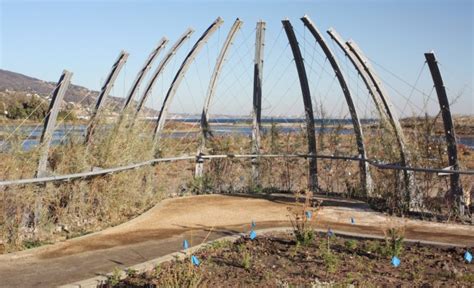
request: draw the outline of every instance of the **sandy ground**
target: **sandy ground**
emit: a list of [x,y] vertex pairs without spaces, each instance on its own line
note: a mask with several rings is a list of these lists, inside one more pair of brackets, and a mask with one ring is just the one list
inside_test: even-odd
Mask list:
[[[251,221],[255,220],[258,229],[264,228],[289,226],[287,207],[293,205],[287,197],[273,196],[265,199],[253,197],[214,195],[205,195],[165,200],[142,215],[124,224],[96,233],[63,242],[26,251],[0,256],[0,287],[49,287],[73,282],[110,272],[116,267],[124,268],[162,256],[179,250],[183,239],[188,239],[194,245],[227,235],[249,230]],[[316,217],[318,227],[357,233],[383,236],[383,228],[400,222],[406,226],[406,237],[411,239],[431,241],[470,246],[474,246],[474,226],[435,223],[389,217],[372,211],[363,203],[342,200],[326,200],[324,206]]]

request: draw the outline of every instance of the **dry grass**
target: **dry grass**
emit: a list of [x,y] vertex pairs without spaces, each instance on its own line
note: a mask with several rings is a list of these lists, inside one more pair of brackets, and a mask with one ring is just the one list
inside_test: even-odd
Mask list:
[[[260,180],[258,187],[251,182],[251,162],[247,159],[228,158],[205,161],[203,178],[193,178],[195,161],[170,162],[99,177],[39,185],[12,186],[0,189],[1,228],[3,251],[14,251],[92,232],[126,221],[156,204],[160,199],[192,193],[261,193],[277,191],[299,191],[307,188],[308,169],[306,158],[265,158],[259,160]],[[200,145],[199,137],[173,138],[165,135],[160,141],[157,150],[153,152],[152,127],[148,122],[131,125],[130,120],[125,118],[117,126],[111,126],[103,121],[98,123],[91,145],[84,145],[82,139],[69,138],[66,144],[53,147],[50,152],[49,165],[54,174],[66,174],[119,166],[151,159],[156,155],[164,156],[195,155]],[[358,162],[318,159],[318,176],[320,192],[337,193],[343,196],[360,198],[366,196],[361,193]],[[444,143],[437,140],[430,125],[431,121],[419,122],[407,131],[413,166],[426,167],[445,167],[447,159]],[[376,200],[379,209],[402,214],[403,188],[400,172],[371,168]],[[449,178],[427,173],[415,173],[418,193],[422,196],[422,212],[439,213],[449,216],[451,210],[444,197],[449,188]],[[0,179],[30,178],[34,176],[38,158],[38,150],[24,151],[20,148],[23,138],[17,137],[13,142],[14,150],[0,154]],[[287,134],[281,133],[276,125],[262,137],[262,153],[281,154],[307,153],[306,136],[304,132]],[[366,146],[368,157],[391,163],[400,161],[393,134],[387,127],[380,126],[376,129],[366,129]],[[325,154],[357,156],[354,136],[339,134],[341,127],[318,134],[318,153]],[[207,144],[207,154],[249,154],[251,139],[246,136],[217,136]],[[462,168],[472,169],[474,162],[473,152],[461,149],[459,155]],[[167,126],[167,130],[191,131],[197,127],[172,123]],[[462,177],[464,187],[472,187],[472,178]]]

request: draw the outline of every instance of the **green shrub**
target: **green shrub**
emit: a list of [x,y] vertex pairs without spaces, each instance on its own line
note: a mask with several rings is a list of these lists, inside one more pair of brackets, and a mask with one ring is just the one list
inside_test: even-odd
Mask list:
[[349,250],[353,252],[358,248],[358,244],[356,240],[354,239],[349,239],[351,240],[346,240],[344,243],[345,247]]
[[399,257],[403,251],[404,247],[404,235],[405,231],[403,227],[393,227],[384,231],[385,237],[385,250],[383,254],[384,256],[388,256],[392,257],[395,256]]

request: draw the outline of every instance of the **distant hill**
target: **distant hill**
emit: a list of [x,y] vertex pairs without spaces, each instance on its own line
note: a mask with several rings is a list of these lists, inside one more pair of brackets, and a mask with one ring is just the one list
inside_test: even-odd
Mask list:
[[[26,92],[33,94],[35,93],[41,96],[48,96],[53,90],[57,82],[51,82],[45,81],[15,72],[0,69],[0,93],[5,91]],[[65,94],[64,101],[68,102],[79,103],[84,107],[89,107],[96,102],[99,92],[94,90],[90,90],[82,86],[71,84]],[[113,111],[118,111],[122,106],[124,99],[122,98],[109,95],[106,106],[110,107],[114,107]],[[147,114],[156,114],[156,110],[145,107],[143,112]]]
[[[4,91],[7,90],[12,91],[36,93],[42,96],[47,96],[52,92],[56,84],[56,83],[41,80],[18,73],[0,69],[0,91]],[[86,88],[81,86],[71,84],[65,96],[65,101],[79,103],[85,96],[85,98],[81,103],[87,106],[95,102],[99,93],[98,91],[90,91]],[[114,97],[116,101],[124,101],[120,98]]]

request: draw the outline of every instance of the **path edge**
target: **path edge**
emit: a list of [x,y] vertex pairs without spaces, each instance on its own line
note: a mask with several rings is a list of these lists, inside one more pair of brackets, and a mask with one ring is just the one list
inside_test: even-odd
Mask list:
[[[203,248],[213,243],[221,241],[227,241],[234,242],[244,236],[248,236],[248,231],[229,236],[226,236],[197,245],[184,250],[182,250],[175,252],[144,262],[120,270],[120,280],[124,279],[127,275],[126,271],[130,269],[141,273],[152,270],[154,268],[159,264],[174,260],[181,260]],[[113,273],[111,272],[106,274],[59,286],[61,288],[92,288],[105,283],[110,275],[111,277]],[[466,247],[465,245],[413,239],[405,239],[404,242],[417,243],[428,245],[448,247]],[[385,237],[374,235],[348,232],[339,230],[331,230],[337,235],[360,238],[371,239],[375,239],[380,240]],[[273,232],[293,232],[293,227],[278,227],[276,228],[270,228],[255,230],[256,234],[261,234]],[[326,233],[325,229],[317,228],[313,231]]]

